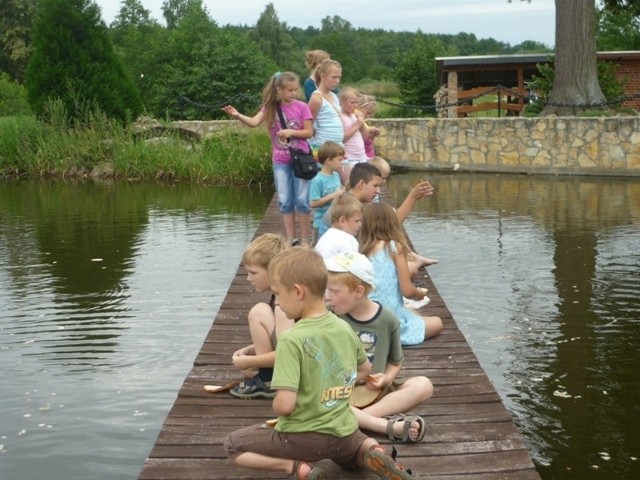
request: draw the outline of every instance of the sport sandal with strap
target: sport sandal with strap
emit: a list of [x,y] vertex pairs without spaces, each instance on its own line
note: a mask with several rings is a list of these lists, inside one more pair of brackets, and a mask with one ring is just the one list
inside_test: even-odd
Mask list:
[[366,453],[364,459],[365,468],[375,474],[381,479],[390,480],[410,480],[412,479],[410,470],[406,469],[398,463],[395,460],[391,455],[386,454],[382,446],[378,445],[373,445]]
[[[417,415],[411,415],[397,414],[386,418],[387,418],[387,425],[386,432],[388,437],[392,442],[399,443],[417,443],[422,441],[426,432],[426,424],[423,418]],[[418,435],[415,439],[411,438],[410,433],[411,426],[414,422],[418,422],[419,426],[419,431]],[[394,431],[394,425],[399,422],[404,422],[403,427],[402,435],[396,435]]]
[[[304,461],[300,460],[294,460],[293,470],[290,479],[293,480],[322,480],[326,478],[324,474],[324,470],[320,467],[314,466]],[[310,467],[310,470],[306,476],[300,476],[299,472],[302,465],[306,465]]]

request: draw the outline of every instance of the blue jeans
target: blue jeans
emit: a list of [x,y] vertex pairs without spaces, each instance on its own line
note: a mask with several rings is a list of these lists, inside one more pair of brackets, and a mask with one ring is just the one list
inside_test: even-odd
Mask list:
[[281,214],[290,214],[296,212],[307,214],[311,212],[311,208],[309,204],[309,192],[310,180],[300,179],[293,174],[293,169],[291,165],[278,164],[274,163],[273,166],[275,185],[278,197],[279,210]]

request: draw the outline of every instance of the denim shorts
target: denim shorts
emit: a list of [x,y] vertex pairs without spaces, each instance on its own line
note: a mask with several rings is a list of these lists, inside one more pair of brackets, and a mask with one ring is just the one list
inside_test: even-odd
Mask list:
[[275,185],[278,198],[278,203],[280,214],[290,214],[296,212],[306,214],[311,213],[311,208],[309,204],[309,194],[310,180],[300,179],[293,174],[293,169],[291,165],[273,163],[273,168]]

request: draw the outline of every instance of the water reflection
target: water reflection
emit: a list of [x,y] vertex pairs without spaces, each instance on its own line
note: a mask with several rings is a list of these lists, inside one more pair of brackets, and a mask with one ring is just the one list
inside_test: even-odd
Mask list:
[[[478,175],[430,175],[437,191],[433,198],[420,202],[406,225],[416,249],[442,261],[430,271],[439,290],[517,422],[544,479],[599,479],[640,478],[640,434],[634,426],[639,412],[640,380],[634,371],[640,359],[640,187],[639,180]],[[393,196],[399,202],[419,175],[392,176]]]
[[0,390],[0,477],[15,480],[39,478],[135,478],[188,371],[237,268],[244,246],[250,241],[273,192],[253,192],[240,188],[151,185],[89,185],[56,183],[22,182],[3,184],[0,188]]

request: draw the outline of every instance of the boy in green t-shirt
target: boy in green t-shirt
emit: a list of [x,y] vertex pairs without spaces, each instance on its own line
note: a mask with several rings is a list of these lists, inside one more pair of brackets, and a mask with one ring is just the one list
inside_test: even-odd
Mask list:
[[234,431],[225,440],[225,449],[230,459],[239,466],[286,473],[297,479],[308,480],[324,478],[324,470],[310,463],[328,458],[344,468],[364,467],[383,479],[411,479],[409,472],[393,460],[376,441],[358,430],[358,423],[349,402],[354,384],[365,379],[371,368],[361,343],[351,328],[326,308],[324,297],[327,281],[327,271],[322,257],[311,249],[294,247],[278,254],[269,264],[269,278],[271,287],[283,312],[290,318],[299,319],[295,325],[280,336],[276,350],[276,358],[271,388],[276,391],[272,406],[279,420],[272,430],[260,424]]
[[374,269],[370,260],[364,255],[357,252],[344,252],[324,260],[329,272],[326,294],[326,299],[333,312],[340,316],[355,332],[360,339],[371,363],[373,373],[367,377],[365,384],[367,390],[380,393],[374,403],[355,410],[360,428],[377,433],[386,433],[392,442],[416,443],[424,438],[426,425],[423,418],[417,415],[405,415],[401,412],[409,411],[432,396],[434,387],[426,376],[398,377],[402,367],[403,353],[400,338],[400,326],[397,318],[391,311],[367,297],[374,284]]

